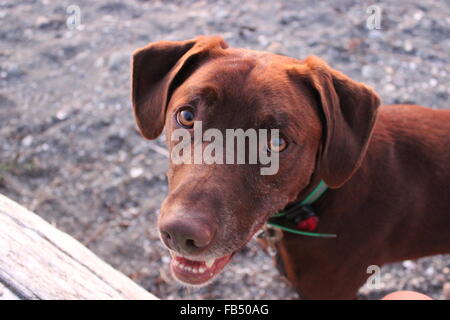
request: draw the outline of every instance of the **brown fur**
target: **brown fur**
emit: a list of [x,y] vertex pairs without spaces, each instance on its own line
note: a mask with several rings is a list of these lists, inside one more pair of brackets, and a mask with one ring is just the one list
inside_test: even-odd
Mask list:
[[[167,137],[177,127],[173,116],[180,106],[191,104],[196,108],[196,120],[203,120],[203,129],[216,128],[223,131],[227,128],[279,128],[290,145],[280,155],[280,170],[275,176],[260,176],[257,165],[169,165],[169,194],[162,207],[159,223],[161,231],[169,227],[182,234],[194,233],[207,244],[199,247],[185,248],[176,243],[167,244],[174,250],[181,251],[185,257],[194,259],[216,257],[234,252],[242,247],[272,214],[301,199],[322,179],[331,187],[314,205],[320,220],[317,232],[336,233],[337,239],[317,239],[285,233],[278,246],[289,280],[305,299],[352,299],[369,276],[366,272],[368,266],[450,252],[450,211],[448,197],[450,193],[450,110],[440,111],[417,106],[400,105],[379,107],[379,98],[372,89],[341,74],[316,57],[311,57],[303,61],[269,53],[229,48],[220,37],[200,37],[192,40],[176,42],[157,42],[139,50],[134,54],[132,96],[135,116],[142,135],[150,140],[156,138],[165,126]],[[169,151],[174,143],[167,139]]]

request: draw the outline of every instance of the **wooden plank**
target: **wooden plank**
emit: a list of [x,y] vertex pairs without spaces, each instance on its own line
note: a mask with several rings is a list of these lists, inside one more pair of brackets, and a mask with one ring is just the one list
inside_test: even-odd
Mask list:
[[157,299],[156,297],[136,284],[130,279],[104,262],[75,239],[55,228],[38,216],[11,200],[0,194],[0,290],[10,298],[31,299]]
[[1,282],[0,285],[0,300],[19,300],[19,297],[16,295],[2,284]]

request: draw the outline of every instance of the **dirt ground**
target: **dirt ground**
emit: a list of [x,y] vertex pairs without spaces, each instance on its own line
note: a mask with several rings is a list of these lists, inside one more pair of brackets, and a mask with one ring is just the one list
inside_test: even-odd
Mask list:
[[[376,1],[382,11],[381,30],[369,30],[366,25],[368,1],[259,1],[255,0],[201,1],[100,1],[76,0],[64,1],[2,0],[0,7],[0,192],[17,201],[76,238],[109,263],[161,298],[256,299],[292,299],[298,296],[279,276],[270,259],[252,242],[238,254],[217,281],[202,289],[187,289],[175,284],[167,273],[168,253],[161,245],[155,225],[159,207],[167,191],[165,173],[167,162],[162,141],[146,142],[136,131],[130,104],[130,54],[135,49],[155,40],[185,40],[200,34],[221,34],[230,45],[275,52],[300,58],[315,54],[353,78],[373,86],[386,104],[405,102],[440,108],[449,108],[450,3],[446,1]],[[412,289],[443,300],[443,285],[450,281],[450,256],[437,256],[382,267],[381,288],[376,290],[364,287],[360,291],[360,299],[376,299],[393,290]],[[75,30],[66,25],[67,7],[77,4],[81,11],[81,25]]]

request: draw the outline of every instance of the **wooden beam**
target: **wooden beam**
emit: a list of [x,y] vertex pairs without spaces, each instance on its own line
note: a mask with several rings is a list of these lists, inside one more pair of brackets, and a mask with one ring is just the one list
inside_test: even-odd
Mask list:
[[130,279],[104,262],[75,239],[55,228],[35,214],[11,200],[0,194],[0,299],[148,299],[157,299],[156,297],[136,284]]
[[0,300],[19,300],[19,297],[15,295],[12,291],[7,288],[1,283],[0,284]]

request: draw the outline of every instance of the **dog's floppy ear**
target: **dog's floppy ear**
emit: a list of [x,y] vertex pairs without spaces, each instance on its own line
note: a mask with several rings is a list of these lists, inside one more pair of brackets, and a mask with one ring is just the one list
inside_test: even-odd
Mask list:
[[380,100],[377,94],[369,87],[353,80],[341,73],[331,68],[322,60],[313,56],[307,58],[302,65],[296,67],[288,73],[291,75],[295,72],[314,92],[317,98],[319,107],[323,115],[324,131],[322,150],[318,160],[318,168],[320,176],[331,188],[337,188],[343,185],[359,167],[365,155],[374,125]]
[[164,127],[165,117],[167,105],[171,95],[176,88],[184,81],[187,76],[185,73],[192,72],[193,68],[199,64],[200,60],[207,57],[209,51],[215,48],[225,48],[228,46],[220,36],[201,36],[194,39],[185,41],[163,41],[152,43],[134,52],[132,60],[132,102],[136,121],[141,134],[148,139],[155,139],[160,135]]

